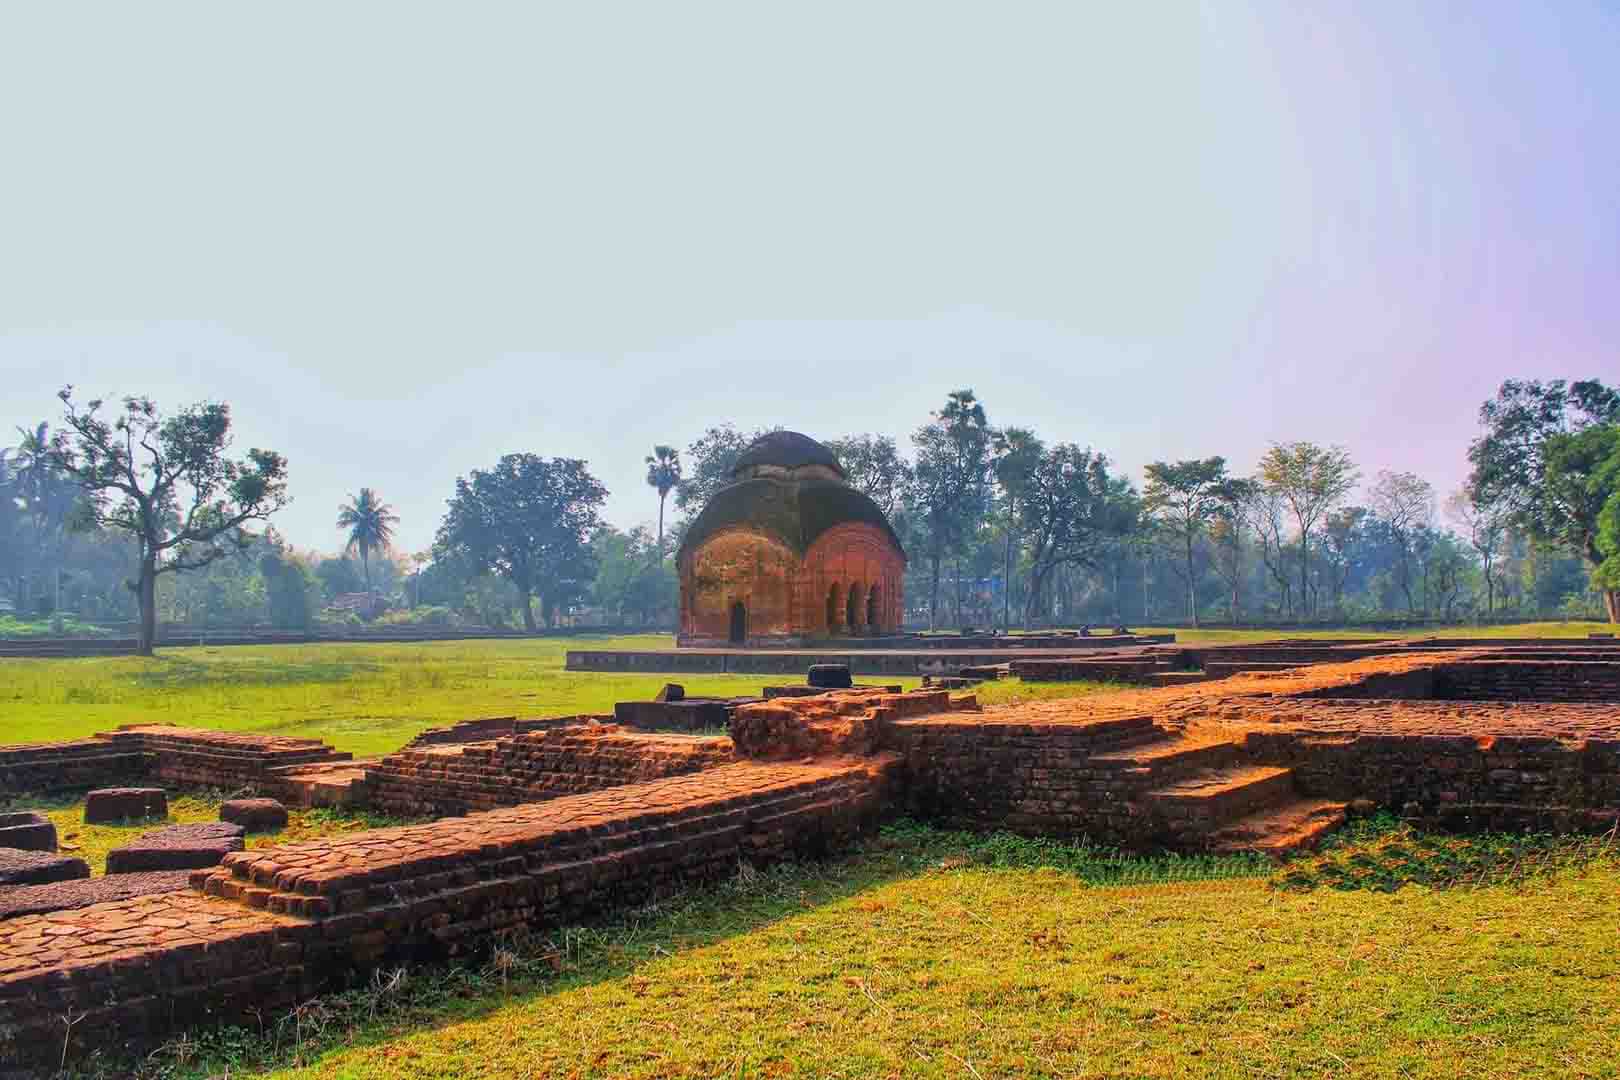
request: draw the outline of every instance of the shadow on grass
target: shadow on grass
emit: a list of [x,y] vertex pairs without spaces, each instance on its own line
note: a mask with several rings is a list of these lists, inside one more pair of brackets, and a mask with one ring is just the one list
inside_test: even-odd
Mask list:
[[[757,870],[742,864],[733,876],[586,925],[496,941],[483,956],[444,965],[377,971],[363,985],[310,1000],[283,1017],[265,1017],[260,1030],[237,1028],[188,1033],[167,1043],[142,1063],[107,1064],[101,1073],[171,1079],[240,1074],[315,1063],[325,1053],[377,1046],[399,1038],[487,1017],[499,1010],[633,975],[642,966],[682,951],[706,947],[895,882],[934,873],[1053,870],[1098,888],[1233,879],[1268,879],[1276,889],[1399,887],[1395,870],[1415,847],[1468,871],[1449,875],[1433,872],[1424,883],[1434,885],[1522,884],[1620,855],[1603,837],[1422,834],[1391,817],[1374,817],[1354,824],[1321,851],[1279,865],[1259,856],[1133,855],[1086,843],[943,830],[901,819],[841,856]],[[1328,865],[1384,866],[1384,872],[1333,878]],[[1532,864],[1529,852],[1553,853]],[[93,1067],[76,1075],[98,1075]]]
[[[373,1046],[403,1036],[485,1017],[499,1009],[631,975],[641,965],[683,950],[708,946],[899,880],[929,873],[1049,867],[1091,884],[1104,885],[1262,877],[1272,865],[1255,856],[1132,856],[1091,844],[941,830],[902,819],[840,856],[757,869],[744,864],[727,880],[694,887],[661,901],[620,912],[593,924],[498,941],[479,959],[373,973],[365,984],[316,998],[283,1017],[266,1017],[261,1030],[237,1028],[190,1032],[167,1043],[143,1062],[110,1064],[103,1070],[147,1078],[183,1078],[230,1075],[302,1064],[328,1052]],[[93,1066],[74,1075],[98,1075]]]
[[214,686],[257,686],[274,687],[307,684],[328,684],[344,682],[358,675],[374,674],[384,670],[384,664],[373,660],[344,659],[260,661],[257,657],[245,657],[227,662],[207,662],[167,653],[156,655],[146,666],[125,676],[125,680],[145,689],[172,690]]

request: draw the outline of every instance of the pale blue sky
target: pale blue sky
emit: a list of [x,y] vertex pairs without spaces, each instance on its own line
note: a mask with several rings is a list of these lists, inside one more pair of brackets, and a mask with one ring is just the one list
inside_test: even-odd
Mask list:
[[290,457],[295,501],[277,523],[296,544],[334,548],[336,504],[364,483],[398,507],[405,549],[427,546],[456,476],[516,450],[586,458],[613,491],[608,516],[625,527],[656,515],[640,461],[655,441],[684,445],[708,424],[785,425],[824,438],[867,429],[905,436],[956,386],[975,387],[993,419],[1104,449],[1135,474],[1149,460],[1222,453],[1247,469],[1272,438],[1345,443],[1366,469],[1414,468],[1448,491],[1461,479],[1477,406],[1505,375],[1620,378],[1620,21],[1613,6],[1371,3],[1270,4],[695,4],[4,4],[0,44],[0,432],[52,414],[61,382],[98,395],[146,393],[171,406],[206,397],[233,403],[242,445],[271,445]]

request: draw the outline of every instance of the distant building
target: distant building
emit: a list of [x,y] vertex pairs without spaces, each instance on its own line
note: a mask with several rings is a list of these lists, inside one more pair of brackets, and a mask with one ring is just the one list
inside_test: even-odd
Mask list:
[[742,644],[795,644],[807,639],[896,633],[902,620],[902,582],[907,556],[881,509],[865,494],[851,487],[835,455],[825,446],[799,433],[778,431],[757,440],[738,458],[730,484],[716,493],[686,532],[676,558],[680,581],[680,645]]
[[356,592],[338,594],[329,605],[333,609],[352,612],[364,619],[373,618],[387,610],[389,605],[386,599],[377,593]]

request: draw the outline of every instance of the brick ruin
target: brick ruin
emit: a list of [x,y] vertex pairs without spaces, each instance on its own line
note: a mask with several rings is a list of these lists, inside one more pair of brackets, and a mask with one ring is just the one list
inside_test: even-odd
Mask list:
[[85,1017],[72,1027],[71,1057],[98,1047],[133,1052],[188,1026],[268,1015],[384,964],[438,960],[481,949],[509,930],[554,928],[731,872],[739,865],[837,849],[884,816],[902,812],[949,825],[1188,850],[1283,852],[1312,844],[1353,810],[1381,807],[1438,827],[1608,830],[1620,820],[1620,655],[1596,647],[1413,649],[1347,656],[1328,645],[1324,662],[1117,693],[981,708],[970,694],[872,688],[736,703],[726,736],[650,732],[599,717],[478,720],[430,731],[381,760],[357,763],[314,742],[143,725],[57,745],[0,748],[4,792],[137,783],[248,788],[299,803],[362,802],[400,815],[449,814],[434,821],[233,852],[211,867],[0,887],[0,1066],[59,1057],[66,1015]]

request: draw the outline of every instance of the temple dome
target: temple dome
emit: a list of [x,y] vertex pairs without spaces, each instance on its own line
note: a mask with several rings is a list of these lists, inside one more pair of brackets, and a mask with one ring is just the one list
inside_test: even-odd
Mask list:
[[749,445],[739,456],[732,470],[733,477],[739,480],[761,474],[763,468],[774,470],[784,470],[790,473],[809,467],[817,467],[831,470],[839,480],[847,476],[837,457],[827,446],[798,432],[778,430],[766,434]]
[[755,441],[740,455],[732,471],[733,483],[717,491],[685,532],[678,554],[696,550],[706,539],[726,529],[737,527],[751,528],[775,537],[803,557],[818,537],[840,524],[861,523],[880,529],[904,559],[901,543],[880,507],[870,497],[850,486],[835,454],[824,445],[798,432],[774,431]]

